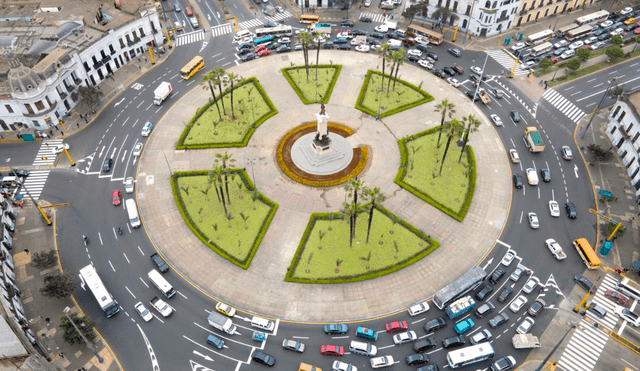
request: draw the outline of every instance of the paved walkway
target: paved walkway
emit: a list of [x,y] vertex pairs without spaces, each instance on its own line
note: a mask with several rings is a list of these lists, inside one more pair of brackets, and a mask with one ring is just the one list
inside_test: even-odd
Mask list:
[[215,154],[226,150],[175,151],[175,144],[191,115],[208,100],[209,95],[196,87],[162,118],[147,144],[138,173],[138,199],[145,226],[157,247],[176,269],[213,296],[245,310],[286,319],[314,321],[371,317],[395,311],[428,297],[479,262],[493,245],[505,222],[511,197],[510,171],[505,150],[489,121],[473,106],[473,113],[482,117],[483,124],[471,140],[477,160],[477,184],[473,201],[464,222],[459,223],[393,183],[400,161],[397,139],[438,125],[440,118],[433,110],[436,104],[446,98],[455,103],[460,118],[471,108],[469,100],[442,80],[418,68],[405,65],[399,77],[424,88],[435,97],[434,101],[379,121],[353,108],[367,68],[375,68],[380,62],[376,55],[323,50],[321,61],[344,65],[326,110],[331,120],[352,127],[356,137],[371,148],[371,160],[361,177],[367,186],[378,187],[389,197],[384,206],[442,243],[441,247],[422,261],[393,274],[359,283],[331,285],[307,285],[284,282],[283,278],[311,213],[339,210],[344,199],[342,187],[323,189],[310,188],[293,182],[280,172],[275,159],[276,144],[287,131],[305,121],[312,121],[320,106],[302,104],[279,70],[291,64],[303,65],[302,52],[273,56],[237,66],[229,71],[244,77],[257,76],[279,112],[256,130],[247,147],[226,149],[237,161],[237,167],[248,166],[254,160],[256,182],[260,191],[279,204],[279,209],[249,269],[245,271],[231,264],[203,245],[186,226],[175,204],[169,180],[170,172],[212,168]]

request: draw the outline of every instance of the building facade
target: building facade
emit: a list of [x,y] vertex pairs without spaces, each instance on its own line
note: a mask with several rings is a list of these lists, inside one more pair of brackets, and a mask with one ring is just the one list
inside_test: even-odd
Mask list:
[[[606,134],[609,138],[612,144],[612,148],[617,152],[626,168],[628,174],[635,189],[635,194],[640,197],[640,157],[639,153],[640,143],[640,118],[633,104],[619,99],[611,109],[609,116],[609,122],[606,129]],[[636,97],[640,99],[640,96]]]
[[537,21],[558,14],[562,14],[586,7],[596,3],[596,0],[521,0],[521,5],[518,10],[517,18],[515,22],[516,27]]
[[[427,18],[434,22],[438,22],[449,25],[458,26],[461,31],[468,32],[473,36],[490,36],[500,34],[512,27],[521,0],[424,0],[427,4],[428,13]],[[450,11],[449,15],[444,19],[433,19],[434,12],[440,7],[444,7]]]

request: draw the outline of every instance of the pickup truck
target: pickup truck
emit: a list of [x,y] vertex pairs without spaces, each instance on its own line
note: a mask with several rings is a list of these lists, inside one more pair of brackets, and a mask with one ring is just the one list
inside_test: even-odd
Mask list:
[[484,88],[480,88],[478,91],[478,94],[480,98],[485,105],[487,105],[490,103],[490,99]]
[[566,259],[567,255],[564,252],[560,245],[553,239],[548,239],[544,242],[547,247],[557,260],[561,260]]
[[162,273],[166,273],[169,269],[169,267],[165,261],[160,257],[158,253],[155,253],[150,256],[151,260],[155,263],[158,268]]
[[165,302],[161,299],[156,296],[154,298],[150,300],[150,305],[156,309],[164,318],[168,317],[173,313],[173,309]]
[[541,152],[545,149],[545,145],[536,127],[527,127],[524,132],[524,141],[527,146],[531,152]]
[[537,348],[542,347],[538,337],[534,336],[528,333],[526,334],[518,334],[514,335],[512,339],[512,343],[515,349],[522,349]]

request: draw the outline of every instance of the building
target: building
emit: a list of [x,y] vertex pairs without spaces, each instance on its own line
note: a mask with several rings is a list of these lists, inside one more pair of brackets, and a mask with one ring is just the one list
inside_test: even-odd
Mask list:
[[548,17],[558,14],[562,14],[576,10],[580,7],[587,7],[595,4],[597,0],[520,0],[521,5],[518,10],[517,15],[517,20],[514,22],[516,27]]
[[635,189],[635,194],[640,197],[640,157],[639,153],[640,143],[640,117],[638,114],[638,108],[640,105],[640,92],[636,92],[628,96],[628,98],[619,99],[611,109],[608,117],[609,121],[606,130],[606,134],[610,139],[612,146],[620,157]]
[[45,0],[40,2],[4,2],[0,10],[0,49],[0,133],[20,130],[27,128],[42,131],[58,124],[80,100],[78,86],[98,86],[108,75],[125,66],[130,61],[147,53],[149,46],[163,44],[164,38],[157,10],[138,0],[121,5],[118,1],[110,3]]

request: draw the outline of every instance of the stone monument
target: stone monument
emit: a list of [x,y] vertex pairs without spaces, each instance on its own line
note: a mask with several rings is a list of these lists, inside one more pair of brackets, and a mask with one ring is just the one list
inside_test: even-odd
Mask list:
[[323,102],[321,102],[321,111],[318,113],[316,113],[317,121],[317,132],[312,144],[313,149],[317,152],[320,153],[331,150],[331,140],[329,136],[328,127],[328,123],[329,115],[325,111],[325,107]]

